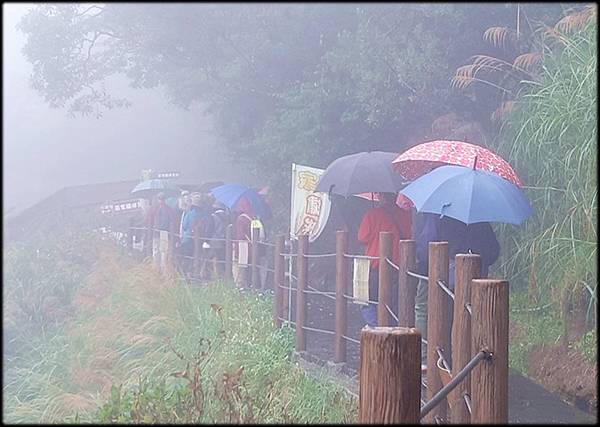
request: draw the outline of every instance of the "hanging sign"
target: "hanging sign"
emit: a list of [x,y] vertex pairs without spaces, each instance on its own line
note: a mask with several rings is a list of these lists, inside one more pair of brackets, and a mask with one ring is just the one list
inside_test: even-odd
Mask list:
[[302,234],[308,234],[310,242],[315,241],[325,227],[330,213],[331,203],[326,193],[314,192],[317,182],[324,170],[307,166],[300,165],[292,163],[292,189],[290,235],[294,238]]

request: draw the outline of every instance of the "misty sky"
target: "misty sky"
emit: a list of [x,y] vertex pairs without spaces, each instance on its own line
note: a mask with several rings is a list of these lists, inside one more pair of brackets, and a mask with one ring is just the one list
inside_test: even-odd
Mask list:
[[21,17],[32,6],[24,3],[12,4],[3,3],[3,209],[13,214],[66,186],[100,182],[106,182],[139,178],[141,169],[150,168],[157,170],[179,170],[183,177],[230,180],[241,179],[240,173],[226,166],[217,152],[209,118],[202,115],[198,108],[186,111],[169,104],[160,90],[135,90],[128,87],[126,81],[115,80],[107,83],[108,88],[126,96],[133,104],[130,108],[107,111],[101,119],[67,115],[66,110],[50,108],[28,84],[32,67],[21,52],[26,37],[14,27]]

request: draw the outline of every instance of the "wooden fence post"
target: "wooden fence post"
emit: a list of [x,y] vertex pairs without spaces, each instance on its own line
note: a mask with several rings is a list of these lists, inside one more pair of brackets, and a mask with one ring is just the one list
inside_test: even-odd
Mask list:
[[471,374],[472,407],[471,422],[475,424],[508,424],[508,356],[509,284],[506,280],[483,279],[474,279],[471,286],[472,302],[472,342],[471,353],[474,354],[484,348],[492,352],[492,357],[479,363],[474,369]]
[[134,238],[134,232],[133,227],[130,226],[128,229],[127,240],[127,247],[130,251],[133,250]]
[[387,263],[386,258],[392,259],[392,233],[382,231],[379,235],[379,243],[378,294],[377,317],[377,322],[378,326],[390,326],[393,324],[391,316],[385,306],[390,306],[391,300],[391,276],[390,271],[392,267]]
[[398,284],[399,288],[398,295],[398,325],[405,327],[415,327],[415,301],[418,283],[418,279],[407,274],[407,271],[416,272],[416,265],[415,244],[415,240],[399,240],[399,271]]
[[[282,293],[282,307],[281,311],[283,317],[290,321],[291,321],[291,308],[293,297],[293,291],[290,289],[285,289]],[[284,265],[283,269],[284,271],[283,276],[284,274],[283,284],[288,288],[292,288],[293,280],[291,276],[293,259],[284,257]],[[290,254],[297,250],[297,245],[295,244],[293,239],[286,238],[287,243],[289,243],[288,247],[284,246],[284,251]]]
[[360,357],[359,404],[359,424],[419,424],[420,412],[421,386],[420,357],[421,347],[421,334],[416,328],[390,327],[364,327],[361,331]]
[[347,301],[345,295],[347,291],[348,281],[348,261],[345,256],[348,248],[348,232],[341,230],[336,232],[336,263],[335,324],[334,362],[339,363],[346,362],[347,353],[346,340],[342,337],[347,334]]
[[144,231],[145,236],[144,237],[143,251],[144,255],[145,258],[152,257],[153,241],[153,233],[151,227],[147,227]]
[[285,258],[280,254],[284,252],[285,239],[285,235],[281,234],[278,234],[275,239],[274,260],[274,278],[273,289],[274,293],[273,300],[273,325],[277,328],[281,327],[282,310],[283,306],[283,289],[280,287],[284,285],[285,263]]
[[228,224],[225,230],[225,267],[224,276],[225,280],[232,280],[232,244],[233,226],[232,224]]
[[176,256],[175,252],[176,244],[178,237],[178,231],[173,223],[171,225],[169,235],[169,239],[168,254],[167,258],[168,262],[167,263],[170,269],[174,269],[176,264]]
[[296,351],[306,351],[306,338],[304,329],[306,312],[306,295],[303,291],[306,289],[308,270],[308,259],[304,256],[308,251],[308,235],[298,235],[298,248],[296,261],[298,278],[298,282],[296,296]]
[[259,228],[251,228],[251,287],[255,289],[260,289],[260,281],[258,268],[259,246]]
[[[443,386],[437,366],[438,355],[435,348],[441,347],[447,357],[450,353],[450,324],[451,302],[450,297],[438,286],[437,281],[441,279],[447,286],[449,273],[448,242],[429,242],[428,290],[427,309],[428,313],[427,336],[427,380],[428,400],[432,398]],[[426,417],[426,422],[433,422],[435,415],[445,419],[447,415],[447,399],[443,399]]]
[[[475,355],[471,353],[471,317],[464,305],[471,302],[471,279],[480,277],[481,271],[481,264],[480,255],[474,254],[458,254],[455,258],[455,270],[454,309],[451,339],[452,343],[452,375],[455,376],[471,359]],[[470,374],[447,396],[450,409],[450,417],[453,424],[470,424],[470,416],[463,397],[465,393],[470,395]]]
[[194,241],[194,245],[192,265],[191,273],[192,277],[198,277],[201,279],[200,275],[202,272],[202,244],[199,238],[197,237],[198,233],[193,233],[195,234],[193,239]]

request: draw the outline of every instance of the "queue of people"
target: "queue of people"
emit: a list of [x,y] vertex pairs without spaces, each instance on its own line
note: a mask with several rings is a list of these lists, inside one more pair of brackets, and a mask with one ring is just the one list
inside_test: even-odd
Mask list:
[[[364,255],[371,257],[368,280],[369,303],[360,310],[366,324],[374,327],[377,323],[377,313],[375,303],[378,299],[379,259],[379,236],[382,231],[391,232],[394,243],[404,239],[413,239],[416,243],[416,272],[425,277],[428,273],[428,243],[434,241],[447,241],[449,250],[449,288],[453,291],[455,278],[454,255],[462,253],[478,253],[481,257],[481,277],[487,277],[489,268],[499,257],[500,247],[490,223],[484,222],[468,225],[455,219],[438,214],[418,213],[410,206],[396,204],[398,193],[377,193],[379,202],[364,213],[357,232],[357,241],[364,246]],[[259,240],[266,241],[267,237],[264,225],[254,210],[250,201],[242,197],[231,210],[208,194],[183,191],[174,202],[169,203],[164,193],[157,194],[154,204],[147,210],[146,225],[154,229],[172,232],[176,237],[175,248],[180,260],[179,265],[183,272],[189,274],[194,267],[192,260],[195,250],[201,250],[199,274],[202,279],[210,279],[212,275],[218,277],[224,266],[217,261],[225,258],[225,233],[228,226],[233,225],[233,238],[239,241],[252,241],[252,228],[258,228]],[[426,280],[419,280],[415,304],[415,326],[420,330],[423,337],[427,337],[427,301],[428,285]],[[241,254],[240,245],[234,245],[233,255],[234,261],[245,258],[244,262],[235,263],[234,278],[238,283],[247,283],[249,272],[243,265],[252,263],[251,250]],[[398,314],[398,287],[393,285],[390,310]],[[258,251],[258,266],[266,266],[268,261],[265,248],[262,244]],[[396,243],[392,247],[392,263],[399,265],[399,247]],[[398,283],[398,270],[391,269],[391,283]],[[267,268],[260,268],[260,282],[265,284]],[[427,347],[425,343],[422,347],[422,365],[426,362]],[[195,248],[195,244],[201,244],[200,248]]]
[[[188,276],[195,268],[193,261],[194,254],[200,251],[198,270],[200,279],[208,280],[212,277],[218,277],[224,269],[224,265],[218,261],[225,259],[225,235],[228,225],[233,225],[233,239],[251,242],[252,228],[259,228],[259,239],[266,240],[265,226],[255,213],[250,202],[246,198],[242,197],[231,210],[208,193],[182,191],[178,197],[168,199],[163,192],[158,193],[151,201],[150,205],[145,209],[145,226],[153,230],[169,232],[174,244],[178,268]],[[259,265],[267,264],[266,250],[259,251]],[[234,245],[234,259],[238,259],[238,245]],[[262,273],[260,279],[263,284],[266,279]]]

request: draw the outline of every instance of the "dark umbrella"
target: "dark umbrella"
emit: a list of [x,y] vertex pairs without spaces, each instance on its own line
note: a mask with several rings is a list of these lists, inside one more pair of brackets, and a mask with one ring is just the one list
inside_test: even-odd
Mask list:
[[211,193],[216,200],[222,203],[230,209],[234,209],[242,197],[247,199],[256,214],[262,219],[269,219],[272,215],[270,207],[258,193],[255,189],[238,184],[225,184],[212,189]]
[[520,224],[532,214],[532,210],[522,190],[512,183],[491,172],[460,166],[442,166],[418,178],[400,192],[412,200],[418,212],[425,212],[444,215],[458,220],[467,224],[482,222],[497,222],[515,224]]
[[130,193],[138,197],[143,198],[150,198],[159,193],[164,192],[168,194],[175,194],[179,191],[173,186],[162,179],[151,179],[140,182]]
[[396,153],[376,151],[358,153],[341,157],[332,162],[322,174],[314,191],[338,194],[346,197],[352,195],[368,192],[387,192],[394,193],[400,190],[405,183],[404,178],[392,169],[392,161],[397,157]]

